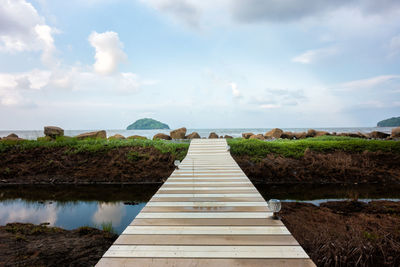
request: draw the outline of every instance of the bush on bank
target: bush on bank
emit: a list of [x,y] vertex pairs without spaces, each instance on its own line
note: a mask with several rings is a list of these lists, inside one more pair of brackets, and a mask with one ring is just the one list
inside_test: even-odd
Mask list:
[[[400,141],[376,140],[370,140],[350,137],[330,136],[323,136],[319,137],[297,140],[292,140],[280,139],[272,141],[266,141],[254,139],[250,139],[236,138],[227,140],[232,156],[248,156],[258,158],[262,158],[269,154],[279,155],[285,157],[301,158],[307,149],[314,152],[327,153],[337,151],[342,151],[352,153],[358,153],[366,151],[376,152],[376,151],[396,153],[400,153]],[[85,152],[94,153],[122,147],[153,147],[162,153],[170,153],[181,160],[186,154],[189,146],[189,142],[177,142],[162,140],[125,139],[121,140],[93,139],[77,140],[76,138],[60,137],[53,141],[49,141],[44,139],[34,140],[10,141],[0,141],[0,153],[4,153],[10,150],[27,150],[41,147],[50,148],[63,148],[67,147],[66,153],[78,153]]]
[[307,149],[314,152],[329,153],[327,152],[342,151],[352,153],[358,153],[366,151],[374,152],[378,151],[396,153],[400,153],[400,141],[374,140],[370,140],[358,138],[334,136],[320,136],[322,137],[317,137],[298,140],[290,140],[280,139],[272,141],[265,141],[254,139],[245,139],[239,138],[228,140],[228,143],[230,147],[231,154],[235,156],[242,156],[246,155],[255,158],[262,158],[269,154],[274,154],[286,157],[301,158]]

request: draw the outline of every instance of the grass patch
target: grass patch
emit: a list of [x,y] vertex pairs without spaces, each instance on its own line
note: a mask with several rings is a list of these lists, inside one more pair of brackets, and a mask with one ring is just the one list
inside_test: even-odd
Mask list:
[[182,160],[185,156],[189,147],[189,143],[177,143],[169,141],[161,140],[126,139],[122,140],[92,139],[79,140],[75,138],[61,137],[53,141],[41,139],[37,140],[28,140],[16,141],[4,140],[0,141],[0,153],[4,153],[13,149],[22,151],[45,147],[46,148],[66,148],[64,154],[91,153],[101,153],[113,149],[121,147],[153,147],[163,153],[170,153],[178,159]]
[[116,232],[114,228],[113,227],[112,222],[103,222],[101,225],[101,229],[104,231],[109,233],[116,234]]
[[319,137],[297,140],[287,140],[261,141],[263,140],[237,138],[228,140],[228,143],[230,147],[231,154],[237,156],[242,156],[247,155],[254,159],[258,159],[266,157],[269,154],[279,155],[285,157],[301,158],[307,148],[312,151],[326,153],[328,152],[341,151],[353,153],[358,153],[366,151],[376,152],[377,151],[397,153],[400,153],[400,141],[376,140],[370,140],[357,138],[334,136],[323,136]]

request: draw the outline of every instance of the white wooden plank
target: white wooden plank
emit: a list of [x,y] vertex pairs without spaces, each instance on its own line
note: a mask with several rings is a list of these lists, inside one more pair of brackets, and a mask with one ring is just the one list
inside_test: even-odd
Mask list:
[[140,212],[135,218],[269,218],[272,216],[272,212],[200,212],[167,212],[161,213],[163,212]]
[[105,253],[104,257],[141,257],[164,258],[243,258],[274,258],[278,259],[287,258],[308,258],[308,256],[300,246],[180,246],[166,245],[162,246],[158,245],[114,245]]
[[285,226],[128,226],[122,234],[128,234],[147,235],[145,234],[154,235],[220,235],[290,235],[290,233]]
[[225,206],[229,207],[246,206],[257,206],[268,207],[268,205],[265,201],[253,202],[217,202],[219,201],[213,202],[150,202],[152,201],[148,202],[146,206],[151,206],[149,207],[155,206],[176,207],[174,206],[191,207],[217,207],[221,206],[225,207]]
[[206,193],[202,194],[156,194],[152,197],[154,198],[158,198],[177,197],[196,197],[200,198],[209,197],[219,197],[223,198],[240,197],[258,197],[262,196],[258,193],[242,193],[222,194],[209,194]]

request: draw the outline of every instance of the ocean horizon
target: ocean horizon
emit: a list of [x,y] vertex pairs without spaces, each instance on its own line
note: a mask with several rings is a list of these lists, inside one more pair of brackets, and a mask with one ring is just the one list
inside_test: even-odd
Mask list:
[[[197,132],[202,138],[207,138],[210,133],[214,132],[220,136],[229,135],[233,137],[241,137],[242,133],[249,132],[256,134],[263,134],[274,128],[192,128],[194,129],[188,128],[187,133]],[[309,128],[280,128],[285,131],[298,132],[304,132],[310,129],[315,129],[315,130],[340,133],[358,132],[367,133],[374,131],[379,131],[391,134],[390,133],[394,127],[329,127],[313,128],[307,127]],[[107,137],[117,134],[122,135],[126,137],[134,135],[139,135],[144,136],[150,139],[157,133],[161,133],[170,134],[168,133],[174,129],[138,130],[114,129],[106,129]],[[0,137],[4,137],[12,133],[16,134],[21,138],[35,140],[36,138],[45,136],[43,130],[0,130]],[[96,131],[100,129],[72,130],[66,130],[65,128],[64,133],[67,136],[75,136],[85,132]]]

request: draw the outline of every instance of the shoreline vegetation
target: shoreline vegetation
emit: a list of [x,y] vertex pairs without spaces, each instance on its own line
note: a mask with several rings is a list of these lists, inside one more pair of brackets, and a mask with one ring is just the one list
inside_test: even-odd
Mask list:
[[[10,139],[5,138],[0,141],[0,185],[13,184],[114,184],[161,183],[165,181],[175,168],[174,161],[184,159],[189,146],[189,140],[181,140],[197,133],[186,135],[186,128],[170,131],[169,140],[158,139],[156,134],[153,141],[139,136],[126,138],[119,135],[112,136],[107,139],[104,131],[85,133],[75,137],[63,137],[63,129],[56,127],[45,127],[46,136],[33,140],[20,140],[17,136]],[[400,141],[395,127],[389,140],[382,135],[383,139],[371,139],[341,135],[311,130],[305,133],[306,137],[302,139],[283,139],[284,132],[279,129],[274,129],[264,135],[263,139],[258,135],[243,134],[243,138],[226,138],[232,155],[249,178],[255,183],[263,184],[278,183],[288,184],[309,183],[321,184],[326,183],[371,183],[400,184]]]

